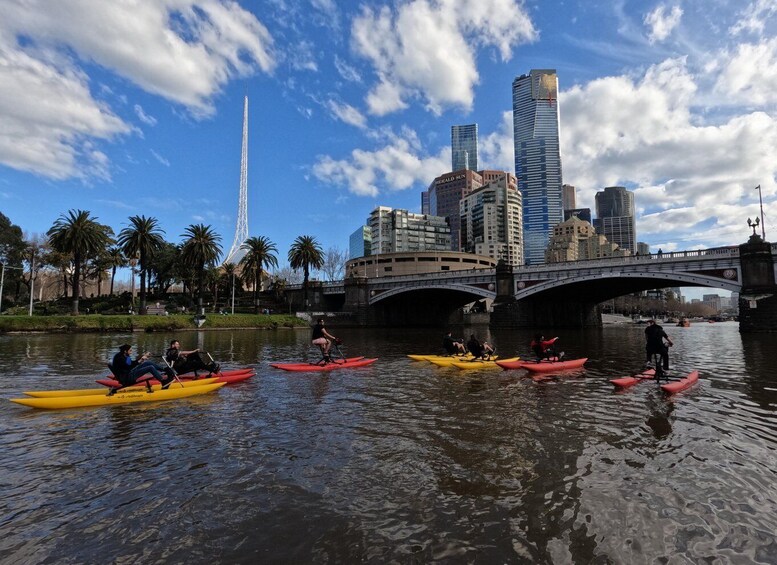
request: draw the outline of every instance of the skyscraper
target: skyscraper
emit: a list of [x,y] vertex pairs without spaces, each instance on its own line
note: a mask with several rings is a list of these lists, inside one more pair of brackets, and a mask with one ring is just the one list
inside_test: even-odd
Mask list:
[[472,124],[468,125],[455,125],[451,127],[452,163],[452,171],[467,169],[474,171],[478,171],[478,128],[477,124]]
[[527,265],[545,263],[545,250],[554,226],[563,221],[562,186],[562,172],[559,143],[558,77],[555,70],[532,69],[528,75],[522,75],[513,80],[513,105],[515,168],[523,203],[523,215],[524,257]]
[[637,250],[637,242],[635,224],[634,194],[623,186],[605,187],[604,191],[597,192],[595,196],[596,212],[597,217],[594,224],[598,232],[603,235],[610,241],[617,244],[622,248],[628,249],[634,255]]
[[432,215],[441,216],[447,218],[451,231],[451,250],[460,251],[460,213],[459,202],[463,197],[484,184],[482,175],[477,172],[468,170],[460,170],[439,176],[430,185],[428,189],[429,208]]
[[562,203],[564,211],[576,209],[576,193],[575,186],[567,184],[562,184]]
[[481,171],[482,176],[490,179],[488,183],[463,197],[460,202],[461,227],[460,236],[462,249],[467,252],[490,257],[496,260],[502,260],[511,266],[523,265],[522,220],[521,196],[518,191],[516,177],[509,173],[498,171]]

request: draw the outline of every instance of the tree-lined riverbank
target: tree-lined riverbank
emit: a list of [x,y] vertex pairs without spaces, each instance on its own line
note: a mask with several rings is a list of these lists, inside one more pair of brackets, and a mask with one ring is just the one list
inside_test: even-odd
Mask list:
[[[0,316],[0,333],[17,332],[74,332],[161,331],[197,329],[193,315],[179,315],[153,316],[123,315],[35,316]],[[265,315],[245,314],[223,315],[212,314],[207,316],[203,325],[199,329],[237,329],[241,328],[264,329],[307,327],[306,322],[292,315],[279,314]]]

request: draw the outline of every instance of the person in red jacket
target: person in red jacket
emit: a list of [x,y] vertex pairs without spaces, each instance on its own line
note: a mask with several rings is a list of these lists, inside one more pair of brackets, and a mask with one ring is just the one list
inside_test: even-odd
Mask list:
[[557,354],[554,344],[560,338],[556,337],[549,339],[545,339],[544,335],[537,333],[534,337],[530,344],[530,348],[534,353],[538,360],[547,359],[554,357],[560,357],[563,353],[561,355]]

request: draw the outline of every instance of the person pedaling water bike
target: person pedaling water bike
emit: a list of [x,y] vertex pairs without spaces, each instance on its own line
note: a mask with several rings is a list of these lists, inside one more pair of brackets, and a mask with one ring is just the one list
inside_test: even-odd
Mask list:
[[318,346],[321,351],[324,363],[331,362],[330,349],[333,341],[337,344],[343,343],[340,340],[328,332],[324,326],[325,322],[323,318],[318,320],[317,324],[313,326],[312,335],[312,345]]
[[206,370],[210,373],[218,373],[220,370],[220,365],[214,361],[207,363],[203,360],[198,349],[187,351],[181,351],[179,340],[172,340],[169,347],[166,352],[164,357],[168,364],[174,369],[176,373],[181,374],[201,370]]
[[469,340],[467,343],[467,348],[476,360],[477,358],[485,359],[489,358],[495,351],[494,347],[486,342],[480,342],[473,333],[471,335]]
[[[174,380],[175,376],[172,369],[161,367],[147,359],[152,355],[147,352],[133,360],[131,354],[132,347],[128,343],[120,346],[119,351],[113,358],[112,362],[109,366],[112,372],[123,388],[136,384],[139,378],[149,373],[162,384],[163,389],[168,388],[170,383]],[[108,394],[113,394],[118,389],[114,388]],[[150,391],[150,385],[146,382],[146,385]]]
[[448,355],[461,355],[466,354],[466,349],[463,342],[463,339],[456,339],[452,337],[452,332],[448,331],[446,335],[444,336],[442,344],[444,349]]
[[545,359],[549,359],[556,358],[560,359],[564,356],[564,352],[557,353],[555,345],[556,341],[560,338],[556,337],[547,340],[543,334],[537,333],[534,338],[530,343],[530,347],[538,361]]
[[659,369],[663,369],[664,374],[669,368],[669,359],[668,348],[674,344],[661,326],[653,319],[647,321],[647,326],[645,330],[646,346],[646,367],[652,367],[652,359],[654,355],[659,355],[661,359],[660,363],[661,367],[656,366],[657,374]]

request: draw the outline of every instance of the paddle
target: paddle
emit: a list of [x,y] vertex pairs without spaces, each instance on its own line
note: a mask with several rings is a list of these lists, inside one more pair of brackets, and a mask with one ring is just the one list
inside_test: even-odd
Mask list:
[[166,366],[169,368],[173,375],[174,380],[180,384],[183,389],[183,385],[184,386],[182,382],[179,378],[177,373],[173,367],[168,361],[164,355],[161,355],[162,359]]

